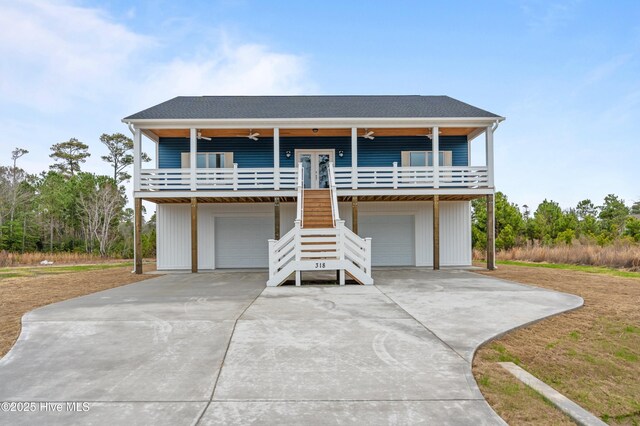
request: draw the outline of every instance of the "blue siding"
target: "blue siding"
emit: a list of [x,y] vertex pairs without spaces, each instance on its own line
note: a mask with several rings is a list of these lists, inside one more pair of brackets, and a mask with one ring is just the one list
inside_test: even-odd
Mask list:
[[[295,167],[295,149],[335,149],[336,160],[336,167],[351,167],[351,137],[288,137],[280,139],[280,159],[281,167]],[[286,159],[286,150],[291,151],[291,157]],[[343,158],[338,156],[339,150],[343,150]]]
[[[431,150],[432,141],[425,137],[377,137],[373,140],[358,138],[358,165],[365,167],[390,167],[394,161],[401,165],[401,151],[416,150]],[[263,167],[273,167],[273,139],[265,137],[257,141],[253,141],[247,138],[216,138],[211,141],[198,140],[198,151],[234,152],[234,161],[240,168]],[[351,137],[290,137],[280,139],[280,161],[281,167],[294,167],[295,157],[295,149],[336,149],[336,167],[351,167]],[[160,138],[158,150],[160,168],[181,168],[181,152],[189,152],[189,138]],[[440,150],[452,151],[452,162],[454,166],[468,166],[468,144],[466,136],[440,136]],[[342,158],[337,155],[341,149],[345,153]],[[286,158],[286,151],[291,151],[291,158]]]
[[[432,141],[428,138],[420,136],[410,136],[392,137],[376,137],[372,140],[361,138],[358,139],[358,165],[364,167],[391,167],[395,161],[401,166],[401,151],[416,151],[421,150],[428,151],[432,150]],[[452,166],[468,166],[468,144],[466,136],[440,136],[440,151],[452,151]]]
[[[273,138],[264,137],[256,141],[251,140],[247,138],[215,138],[211,141],[201,139],[198,142],[198,152],[234,152],[234,161],[240,168],[265,167],[273,167]],[[159,168],[181,168],[181,152],[189,152],[190,143],[188,138],[160,138],[158,155],[159,157]]]

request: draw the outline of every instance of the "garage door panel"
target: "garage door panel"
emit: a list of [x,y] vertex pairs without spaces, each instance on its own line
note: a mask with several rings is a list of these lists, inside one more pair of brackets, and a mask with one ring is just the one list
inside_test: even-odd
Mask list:
[[215,268],[227,268],[268,267],[268,239],[273,238],[274,226],[272,217],[215,217]]
[[411,266],[415,265],[415,215],[378,215],[364,216],[364,215],[359,218],[359,233],[361,237],[372,237],[372,266]]

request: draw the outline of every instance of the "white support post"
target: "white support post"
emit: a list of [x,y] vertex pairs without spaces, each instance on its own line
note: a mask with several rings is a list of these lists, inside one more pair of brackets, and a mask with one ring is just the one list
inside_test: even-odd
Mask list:
[[440,171],[439,156],[439,127],[435,125],[432,129],[432,149],[433,167],[433,171],[434,175],[433,176],[434,188],[439,188]]
[[268,241],[269,255],[269,279],[271,279],[276,273],[277,272],[276,268],[277,258],[274,248],[277,241],[273,239],[269,239]]
[[494,185],[494,160],[493,137],[493,129],[490,125],[486,128],[485,135],[486,161],[487,170],[488,176],[488,186],[493,189]]
[[279,128],[274,128],[273,145],[273,153],[274,157],[273,162],[274,166],[274,189],[279,191],[280,187],[280,145]]
[[134,165],[133,169],[134,177],[134,191],[140,191],[141,187],[141,180],[142,150],[142,132],[140,128],[135,128],[134,135],[134,144],[133,148]]
[[365,266],[366,272],[369,275],[373,274],[372,273],[371,265],[372,259],[371,247],[372,243],[372,238],[368,237],[366,239],[365,237],[366,251],[365,262],[366,262]]
[[239,164],[235,163],[233,165],[233,173],[232,177],[233,181],[233,190],[236,191],[238,190],[238,165]]
[[190,132],[190,185],[191,191],[195,191],[197,188],[196,183],[197,149],[197,129],[191,127]]
[[358,143],[357,128],[351,128],[351,148],[352,168],[352,172],[351,176],[352,182],[352,189],[358,189],[358,175],[357,171],[358,163],[358,149],[357,145]]
[[[341,267],[345,260],[345,220],[337,220],[336,223],[338,239],[337,249],[338,253],[338,258],[341,262]],[[339,285],[345,285],[345,269],[339,269]]]
[[394,189],[397,189],[398,187],[398,175],[397,162],[393,162],[393,185]]

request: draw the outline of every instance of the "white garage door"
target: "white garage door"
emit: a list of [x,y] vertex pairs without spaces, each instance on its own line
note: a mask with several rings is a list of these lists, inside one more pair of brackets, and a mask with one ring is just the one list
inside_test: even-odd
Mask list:
[[415,219],[414,215],[382,215],[362,216],[359,217],[359,233],[361,237],[372,237],[372,266],[415,266]]
[[274,238],[274,217],[215,217],[215,268],[233,268],[268,267],[268,239]]

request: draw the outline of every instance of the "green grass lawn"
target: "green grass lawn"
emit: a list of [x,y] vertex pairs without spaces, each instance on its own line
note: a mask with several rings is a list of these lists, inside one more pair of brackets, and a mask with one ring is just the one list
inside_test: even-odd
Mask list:
[[503,260],[499,260],[495,263],[500,264],[518,266],[536,267],[556,269],[561,269],[578,271],[582,272],[604,274],[615,276],[630,278],[640,278],[640,272],[634,272],[621,270],[612,268],[593,266],[553,263],[540,263],[519,261]]

